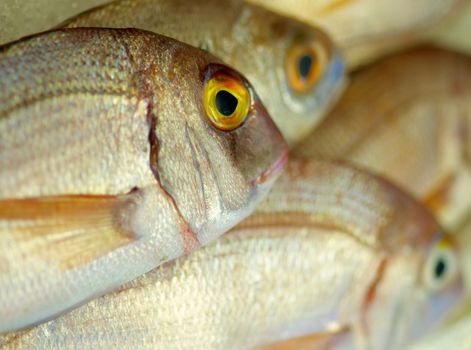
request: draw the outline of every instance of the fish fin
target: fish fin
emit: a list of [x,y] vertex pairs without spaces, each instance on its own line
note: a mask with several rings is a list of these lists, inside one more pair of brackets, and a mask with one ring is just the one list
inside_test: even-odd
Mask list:
[[[351,336],[352,336],[348,329],[344,329],[336,332],[327,332],[311,334],[306,336],[297,337],[279,342],[261,348],[258,350],[330,350],[334,350],[337,346],[346,344],[346,342],[350,342]],[[353,341],[352,346],[353,348]]]
[[22,250],[23,254],[34,255],[46,261],[50,261],[64,269],[72,268],[89,262],[135,240],[136,239],[131,230],[127,229],[125,224],[128,219],[126,215],[133,204],[129,196],[59,196],[41,198],[0,200],[0,240],[4,237],[11,240]]

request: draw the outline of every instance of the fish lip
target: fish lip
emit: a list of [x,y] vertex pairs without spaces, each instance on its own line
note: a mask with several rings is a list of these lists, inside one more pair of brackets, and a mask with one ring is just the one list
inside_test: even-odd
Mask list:
[[288,161],[288,150],[287,146],[284,146],[281,153],[275,161],[256,179],[252,181],[253,185],[263,185],[268,181],[272,179],[277,177],[282,171],[286,165]]

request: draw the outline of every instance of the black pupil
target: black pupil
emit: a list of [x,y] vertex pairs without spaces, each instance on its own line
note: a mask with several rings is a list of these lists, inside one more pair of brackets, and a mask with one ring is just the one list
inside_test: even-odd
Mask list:
[[447,267],[445,262],[441,257],[437,262],[435,266],[435,276],[438,280],[439,279],[445,275]]
[[233,95],[229,92],[224,90],[220,90],[216,95],[216,106],[219,112],[225,116],[229,116],[233,114],[237,107],[238,103],[238,99]]
[[306,79],[309,75],[310,74],[313,62],[312,58],[310,55],[306,54],[307,55],[303,55],[299,60],[299,71],[302,78]]

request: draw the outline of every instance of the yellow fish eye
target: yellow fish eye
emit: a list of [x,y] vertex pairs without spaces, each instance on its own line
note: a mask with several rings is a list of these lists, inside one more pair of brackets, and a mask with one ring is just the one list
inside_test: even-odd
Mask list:
[[430,252],[425,262],[422,274],[423,274],[423,280],[427,289],[431,290],[432,292],[439,291],[447,286],[452,281],[456,278],[459,272],[458,265],[458,260],[454,249],[450,242],[445,237],[435,243]]
[[251,103],[251,95],[246,85],[242,79],[234,75],[224,72],[224,70],[218,70],[210,74],[205,83],[203,102],[206,114],[212,125],[218,129],[225,131],[231,131],[242,125],[248,115]]
[[293,45],[288,51],[285,62],[285,67],[288,83],[292,90],[299,94],[303,94],[307,92],[315,85],[322,73],[327,60],[327,54],[320,43],[308,43],[301,45]]

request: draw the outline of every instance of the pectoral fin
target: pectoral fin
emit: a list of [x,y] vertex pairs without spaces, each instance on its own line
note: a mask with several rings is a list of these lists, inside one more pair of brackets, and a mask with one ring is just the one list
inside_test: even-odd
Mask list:
[[89,262],[121,246],[127,244],[136,239],[126,226],[127,218],[132,207],[132,202],[128,196],[60,196],[26,199],[0,200],[0,252],[4,249],[20,249],[22,255],[29,257],[33,255],[66,269],[72,268]]

